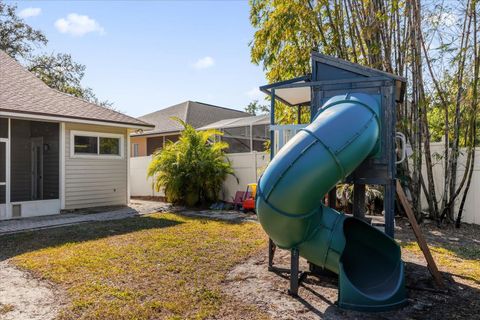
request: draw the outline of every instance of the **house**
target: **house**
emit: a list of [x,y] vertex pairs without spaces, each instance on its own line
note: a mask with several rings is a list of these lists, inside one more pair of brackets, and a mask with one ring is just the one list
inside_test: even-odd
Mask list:
[[[267,142],[270,137],[270,115],[253,116],[233,110],[192,102],[188,102],[165,109],[170,116],[172,108],[182,115],[188,114],[181,108],[188,108],[187,104],[192,103],[189,108],[203,108],[218,112],[224,112],[220,116],[227,117],[230,113],[235,116],[220,120],[198,127],[199,121],[190,115],[189,121],[199,130],[216,129],[224,134],[215,138],[229,143],[227,155],[236,176],[228,176],[223,185],[221,199],[231,201],[237,191],[244,190],[249,183],[256,182],[269,160],[269,156],[265,151]],[[131,194],[135,197],[152,197],[163,198],[163,191],[157,192],[152,188],[152,179],[146,173],[152,158],[152,153],[157,149],[161,149],[167,140],[176,141],[182,128],[180,124],[170,119],[164,112],[160,118],[156,112],[156,120],[148,115],[141,118],[152,123],[164,123],[163,128],[172,128],[172,129],[142,134],[134,133],[131,139],[133,150],[139,150],[138,154],[133,152],[130,162],[130,172]],[[213,119],[213,114],[209,113],[197,113],[197,115],[208,115]],[[206,121],[204,116],[201,121]],[[238,118],[239,112],[242,116]],[[183,112],[178,112],[179,108]]]
[[179,122],[171,118],[178,118],[197,129],[203,126],[225,119],[237,118],[251,116],[248,113],[241,111],[199,102],[193,101],[186,101],[146,115],[139,117],[139,119],[155,125],[153,130],[146,132],[139,132],[131,134],[131,156],[136,157],[151,156],[157,149],[162,149],[167,141],[177,141],[183,128]]
[[66,210],[103,206],[128,204],[129,195],[129,162],[130,132],[152,129],[153,125],[112,110],[104,108],[50,88],[5,53],[0,50],[0,219],[56,214]]

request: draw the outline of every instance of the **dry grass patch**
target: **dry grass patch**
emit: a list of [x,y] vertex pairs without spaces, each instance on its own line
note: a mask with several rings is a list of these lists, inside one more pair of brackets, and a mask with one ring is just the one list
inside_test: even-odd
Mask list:
[[[480,281],[480,252],[465,248],[461,251],[465,252],[465,255],[459,253],[454,250],[443,247],[434,246],[430,245],[429,247],[436,262],[441,270],[448,272],[454,275],[460,276],[466,279],[469,279],[477,282]],[[402,250],[422,257],[424,256],[416,242],[401,243]]]
[[1,304],[0,302],[0,316],[3,315],[4,315],[14,310],[15,309],[13,305],[9,304]]
[[265,247],[266,240],[259,224],[249,223],[234,224],[225,222],[186,218],[171,214],[157,214],[143,217],[107,222],[87,224],[67,228],[48,230],[6,237],[1,240],[5,245],[7,257],[13,256],[13,263],[55,283],[62,285],[69,292],[71,304],[61,314],[60,319],[185,319],[200,319],[220,315],[232,308],[249,318],[264,317],[262,313],[248,305],[242,305],[221,293],[221,284],[227,272],[236,264]]
[[[446,226],[442,228],[437,227],[434,223],[421,224],[422,231],[427,241],[433,256],[441,271],[446,272],[452,275],[471,281],[478,286],[480,285],[480,226],[476,225],[463,224],[460,229],[456,229],[452,226]],[[416,256],[423,260],[423,255],[411,231],[411,228],[404,218],[398,222],[402,230],[398,235],[398,239],[402,248],[403,254]]]

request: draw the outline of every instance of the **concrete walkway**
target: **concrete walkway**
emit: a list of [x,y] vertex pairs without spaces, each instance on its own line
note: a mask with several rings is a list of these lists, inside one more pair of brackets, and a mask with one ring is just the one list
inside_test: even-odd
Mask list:
[[105,221],[123,219],[149,213],[160,212],[166,211],[170,208],[169,204],[161,202],[144,201],[138,200],[133,200],[128,207],[123,207],[107,211],[99,211],[97,208],[95,213],[86,211],[48,216],[28,218],[0,221],[0,235],[10,234],[41,229],[52,228],[77,224],[95,221]]

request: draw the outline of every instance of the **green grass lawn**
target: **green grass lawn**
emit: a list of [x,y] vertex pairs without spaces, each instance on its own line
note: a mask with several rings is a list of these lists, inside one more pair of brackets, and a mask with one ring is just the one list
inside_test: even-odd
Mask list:
[[253,223],[233,223],[186,218],[171,214],[156,214],[147,216],[110,222],[92,223],[58,229],[54,229],[2,237],[2,258],[13,257],[13,263],[59,285],[68,293],[68,306],[60,314],[60,319],[185,319],[201,319],[217,315],[240,314],[248,318],[264,318],[263,314],[251,306],[242,304],[221,293],[221,284],[226,274],[233,266],[266,246],[266,239],[260,225]]
[[[269,318],[262,311],[222,292],[222,282],[230,269],[236,264],[266,248],[267,239],[258,223],[235,223],[189,218],[171,214],[154,214],[146,216],[107,222],[99,222],[1,237],[2,246],[0,260],[11,258],[12,263],[31,272],[40,278],[46,279],[65,290],[67,303],[60,315],[60,319],[180,319],[229,318],[260,319]],[[424,231],[440,269],[480,284],[480,248],[477,242],[479,228],[466,226],[460,231],[424,226]],[[423,260],[409,227],[405,225],[398,234],[404,257],[414,255]],[[9,312],[13,306],[0,305],[0,314]]]

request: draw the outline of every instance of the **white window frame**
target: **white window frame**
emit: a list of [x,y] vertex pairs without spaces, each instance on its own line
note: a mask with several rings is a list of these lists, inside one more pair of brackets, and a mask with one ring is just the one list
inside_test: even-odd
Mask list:
[[132,157],[139,157],[139,145],[140,147],[139,143],[132,143]]
[[[70,130],[70,157],[73,158],[99,159],[124,159],[124,141],[125,137],[123,134],[119,134],[96,132],[84,131]],[[97,144],[97,154],[75,154],[75,136],[95,137],[98,139]],[[100,154],[100,138],[118,138],[120,142],[119,151],[119,155]]]

